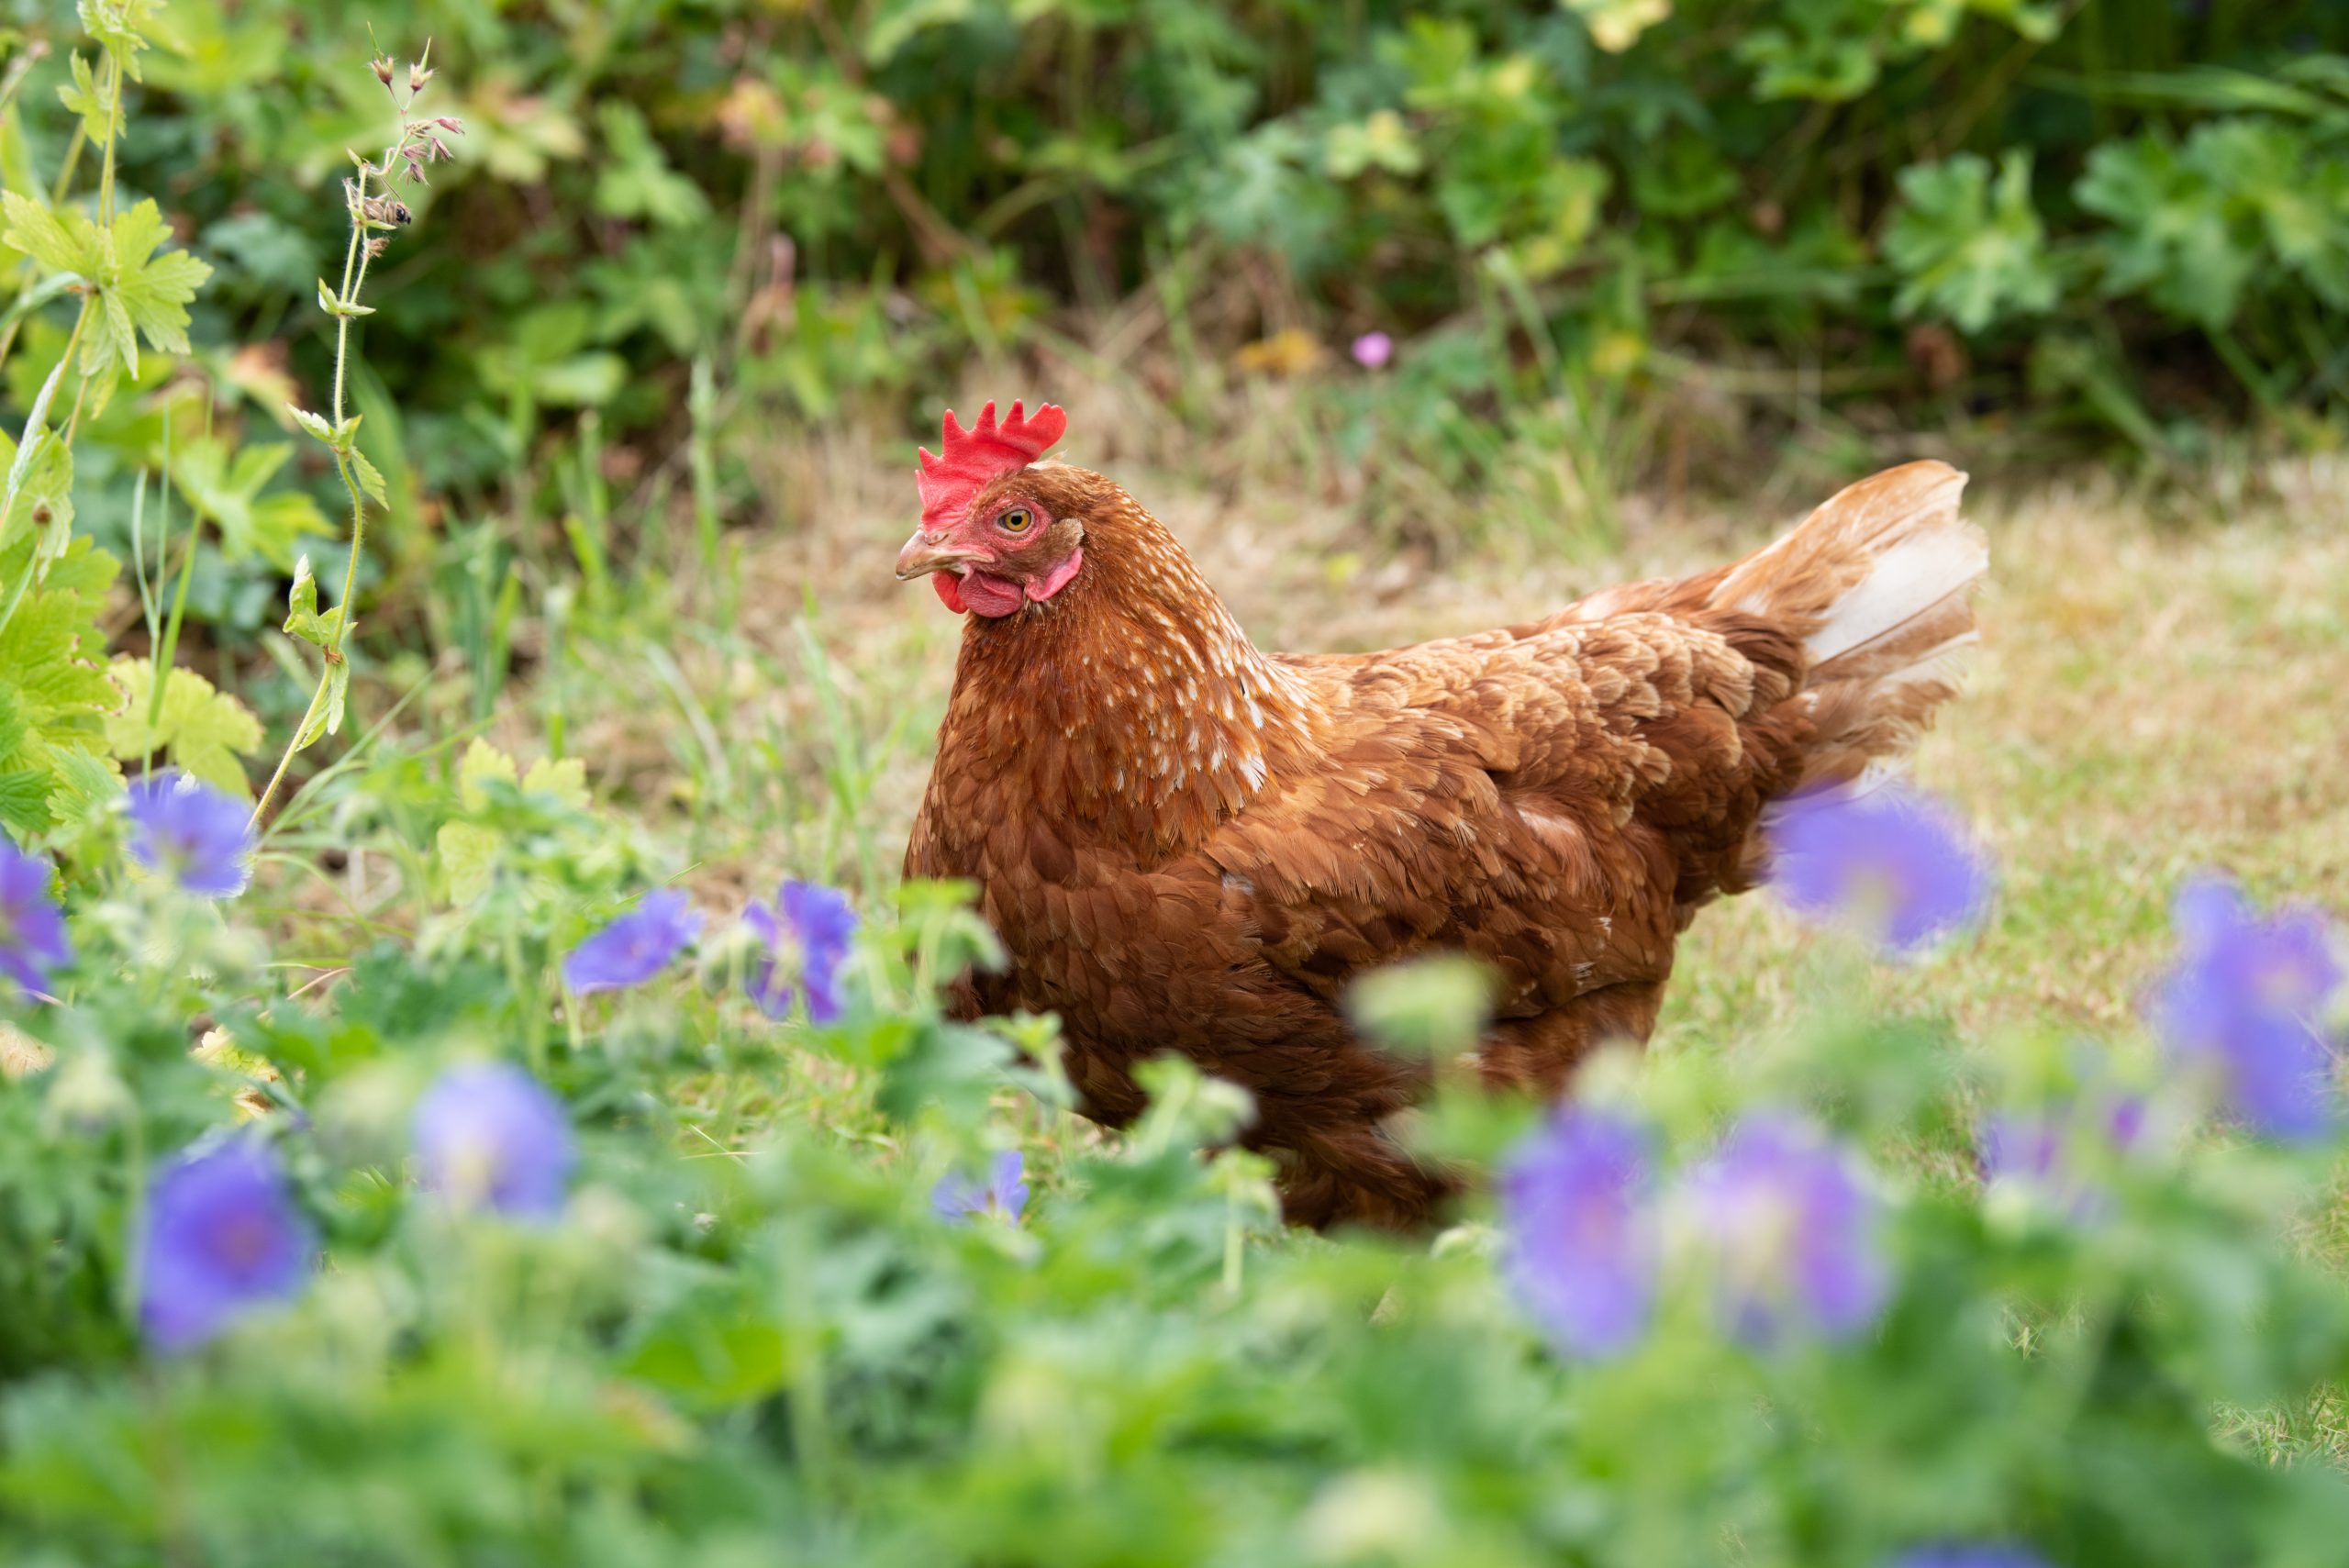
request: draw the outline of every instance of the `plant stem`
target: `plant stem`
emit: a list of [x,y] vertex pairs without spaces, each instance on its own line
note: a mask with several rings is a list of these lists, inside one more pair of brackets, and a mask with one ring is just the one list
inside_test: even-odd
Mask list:
[[257,831],[263,815],[284,780],[294,757],[301,748],[301,738],[308,731],[327,696],[328,677],[323,674],[270,780],[258,798],[248,825]]
[[[334,459],[351,506],[351,539],[338,618],[326,646],[317,684],[303,717],[291,737],[268,784],[256,800],[250,822],[257,832],[297,752],[309,743],[311,728],[326,706],[336,667],[343,659],[343,646],[354,618],[353,608],[358,564],[365,546],[366,505],[351,457],[337,449]],[[370,262],[365,209],[372,182],[392,167],[394,160],[387,155],[381,172],[373,164],[361,162],[349,204],[351,230],[338,297],[346,307],[357,304]],[[338,315],[329,419],[339,435],[343,427],[352,316],[346,311]]]

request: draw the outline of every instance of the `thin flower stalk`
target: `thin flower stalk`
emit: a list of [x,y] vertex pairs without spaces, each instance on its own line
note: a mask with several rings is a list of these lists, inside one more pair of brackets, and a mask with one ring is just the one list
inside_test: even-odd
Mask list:
[[425,164],[454,156],[440,134],[462,135],[462,124],[450,117],[417,117],[413,104],[431,77],[429,42],[423,58],[409,67],[405,95],[395,83],[391,61],[379,58],[370,63],[400,115],[400,136],[373,161],[352,155],[356,172],[343,183],[350,230],[339,288],[330,294],[320,283],[321,306],[338,320],[331,395],[328,417],[294,410],[306,429],[328,446],[351,505],[351,540],[341,594],[334,611],[305,617],[298,601],[285,629],[318,646],[323,664],[312,697],[252,810],[251,822],[258,832],[297,753],[339,727],[348,675],[344,648],[352,624],[358,569],[366,540],[367,496],[355,441],[356,420],[345,415],[352,322],[373,310],[360,304],[371,261],[388,246],[387,233],[411,220],[409,210],[393,193],[402,175],[425,183]]

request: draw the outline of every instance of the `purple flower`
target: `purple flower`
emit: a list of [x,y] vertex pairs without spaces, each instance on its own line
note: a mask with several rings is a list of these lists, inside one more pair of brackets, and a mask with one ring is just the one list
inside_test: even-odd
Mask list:
[[650,979],[665,968],[699,932],[703,917],[680,890],[663,889],[648,894],[637,909],[618,918],[576,946],[563,962],[565,984],[578,995],[632,986]]
[[1374,330],[1358,336],[1352,344],[1352,356],[1358,364],[1366,369],[1376,370],[1384,367],[1391,360],[1394,345],[1391,337],[1385,332]]
[[1569,1105],[1517,1148],[1501,1173],[1500,1195],[1508,1236],[1506,1274],[1517,1297],[1569,1355],[1605,1358],[1628,1349],[1645,1329],[1653,1311],[1657,1264],[1649,1144],[1640,1128],[1614,1113]]
[[571,1130],[562,1104],[528,1072],[507,1062],[460,1065],[444,1072],[417,1102],[412,1134],[424,1184],[459,1208],[485,1207],[514,1218],[552,1218],[562,1207],[574,1156]]
[[1768,1114],[1750,1116],[1734,1126],[1715,1155],[1689,1177],[1683,1195],[1696,1234],[1716,1271],[1720,1304],[1733,1334],[1751,1345],[1766,1348],[1794,1330],[1842,1339],[1873,1323],[1889,1294],[1889,1274],[1879,1251],[1877,1207],[1848,1154],[1805,1122]]
[[1909,952],[1977,917],[1988,899],[1990,874],[1950,813],[1935,802],[1893,784],[1859,795],[1837,788],[1807,793],[1780,803],[1765,823],[1774,857],[1769,880],[1792,908],[1813,919],[1841,918],[1856,923],[1879,944],[1891,951]]
[[1999,1110],[1987,1118],[1976,1139],[1981,1173],[1987,1185],[2021,1193],[2079,1225],[2100,1219],[2110,1207],[2110,1195],[2095,1173],[2116,1155],[2132,1151],[2144,1131],[2146,1104],[2142,1096],[2123,1094],[2086,1100],[2071,1098],[2030,1110]]
[[753,900],[745,911],[744,920],[763,949],[751,977],[750,995],[769,1018],[781,1018],[788,1013],[796,994],[794,979],[805,986],[808,1018],[817,1023],[834,1022],[841,1015],[840,973],[857,926],[857,917],[844,894],[819,884],[785,880],[779,889],[776,907]]
[[183,891],[202,897],[227,898],[241,893],[250,880],[249,858],[255,845],[246,806],[215,788],[176,770],[165,770],[131,782],[127,795],[133,828],[130,853],[147,869],[170,876]]
[[993,1213],[1016,1220],[1023,1211],[1029,1190],[1024,1178],[1024,1161],[1019,1150],[1006,1150],[993,1156],[990,1182],[985,1186],[952,1172],[941,1177],[933,1189],[930,1201],[934,1211],[942,1218],[963,1221],[984,1213]]
[[2257,1131],[2280,1139],[2305,1140],[2322,1134],[2333,1120],[2332,1051],[2316,1019],[2342,979],[2321,915],[2295,909],[2261,920],[2226,880],[2198,877],[2180,891],[2174,907],[2174,923],[2181,940],[2181,959],[2155,994],[2154,1021],[2173,1060],[2214,1082],[2232,1111]]
[[61,912],[48,895],[51,869],[47,860],[25,855],[5,838],[0,838],[0,973],[12,978],[25,994],[45,990],[50,971],[71,961],[72,953]]
[[1912,1549],[1894,1561],[1893,1568],[2048,1568],[2043,1559],[2027,1549],[2010,1544],[1974,1542],[1945,1542]]
[[150,1186],[139,1247],[141,1321],[151,1341],[173,1352],[201,1344],[254,1308],[298,1295],[308,1274],[315,1250],[314,1233],[295,1204],[272,1148],[256,1137],[242,1134],[198,1153],[185,1153],[161,1171]]

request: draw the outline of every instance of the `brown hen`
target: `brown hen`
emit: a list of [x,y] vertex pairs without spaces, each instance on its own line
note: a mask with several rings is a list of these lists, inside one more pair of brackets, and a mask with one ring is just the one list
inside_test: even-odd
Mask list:
[[1553,1090],[1595,1045],[1649,1034],[1679,935],[1702,903],[1751,886],[1762,872],[1761,812],[1798,789],[1859,781],[1904,751],[1953,689],[1953,660],[1975,639],[1970,591],[1987,565],[1984,541],[1957,511],[1964,477],[1941,462],[1912,462],[1845,489],[1777,542],[1733,566],[1607,590],[1546,617],[1478,634],[1357,655],[1264,654],[1252,645],[1174,538],[1124,490],[1100,474],[1041,458],[1064,428],[1060,409],[997,423],[990,406],[971,432],[947,418],[944,457],[922,453],[923,523],[898,560],[899,577],[930,574],[942,600],[968,618],[934,769],[907,850],[908,876],[971,879],[1011,964],[964,983],[961,1010],[1057,1012],[1086,1114],[1117,1125],[1141,1106],[1131,1067],[1171,1050],[1252,1091],[1258,1112],[1247,1141],[1275,1153],[1292,1220],[1409,1225],[1426,1219],[1449,1184],[1395,1141],[1388,1124],[1425,1086],[1428,1065],[1375,1050],[1349,1029],[1341,998],[1370,969],[1440,949],[1476,955],[1499,976],[1496,1020],[1480,1056],[1489,1081]]

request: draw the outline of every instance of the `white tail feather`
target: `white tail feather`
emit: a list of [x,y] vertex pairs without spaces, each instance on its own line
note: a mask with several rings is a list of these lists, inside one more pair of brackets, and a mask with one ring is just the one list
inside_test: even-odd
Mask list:
[[1943,526],[1927,528],[1903,537],[1875,558],[1866,577],[1834,601],[1821,625],[1805,641],[1816,666],[1878,639],[1968,587],[1987,570],[1987,546],[1980,535],[1959,521],[1954,512]]
[[1770,618],[1801,637],[1809,660],[1800,696],[1814,723],[1798,788],[1831,784],[1865,791],[1894,776],[1937,706],[1955,693],[1960,666],[1977,639],[1970,598],[1989,564],[1985,539],[1959,515],[1964,476],[1943,464],[1926,462],[1889,471],[1847,489],[1820,506],[1787,535],[1730,571],[1713,592],[1713,602]]

